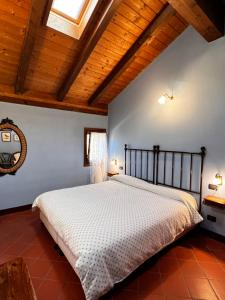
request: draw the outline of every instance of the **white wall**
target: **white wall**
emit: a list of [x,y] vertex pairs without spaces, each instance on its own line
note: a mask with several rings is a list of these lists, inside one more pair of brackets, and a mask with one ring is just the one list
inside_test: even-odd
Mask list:
[[7,208],[30,204],[39,194],[50,190],[81,185],[89,183],[89,168],[83,168],[83,131],[85,127],[107,128],[107,117],[73,112],[34,107],[5,103],[0,103],[0,119],[8,117],[23,131],[27,140],[28,148],[27,157],[24,164],[15,176],[7,175],[0,178],[0,210]]
[[[202,145],[207,146],[207,152],[204,176],[204,194],[213,193],[206,188],[217,172],[222,173],[225,183],[225,37],[209,44],[195,31],[190,26],[180,37],[161,54],[159,58],[142,73],[109,107],[110,154],[111,158],[117,158],[122,165],[124,161],[124,144],[141,147],[151,147],[155,144],[159,144],[162,148],[194,151],[198,151]],[[224,211],[209,208],[204,206],[204,215],[211,213],[217,217],[217,224],[206,221],[204,226],[225,235],[225,216]],[[171,93],[173,88],[176,100],[164,106],[160,106],[157,101],[160,95],[165,92]],[[225,185],[215,195],[225,196]]]

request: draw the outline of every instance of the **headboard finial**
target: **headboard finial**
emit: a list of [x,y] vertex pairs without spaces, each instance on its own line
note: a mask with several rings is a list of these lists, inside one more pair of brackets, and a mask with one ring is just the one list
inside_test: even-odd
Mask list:
[[124,149],[127,150],[127,145],[126,143]]
[[207,147],[203,146],[201,148],[201,155],[204,156],[206,155],[206,148]]
[[159,145],[155,145],[154,144],[153,149],[155,152],[159,152],[160,148],[160,146]]

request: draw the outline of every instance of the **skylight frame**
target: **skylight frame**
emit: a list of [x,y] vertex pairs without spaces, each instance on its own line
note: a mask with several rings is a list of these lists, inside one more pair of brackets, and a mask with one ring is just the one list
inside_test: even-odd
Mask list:
[[51,10],[52,12],[61,17],[67,20],[68,21],[69,21],[78,25],[79,25],[87,9],[89,4],[92,1],[90,0],[85,0],[78,19],[76,19],[59,10],[52,7]]

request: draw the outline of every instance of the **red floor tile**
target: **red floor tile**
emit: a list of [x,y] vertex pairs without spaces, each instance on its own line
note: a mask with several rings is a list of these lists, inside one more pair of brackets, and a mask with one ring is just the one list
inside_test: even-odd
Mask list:
[[138,298],[138,293],[139,292],[135,291],[119,290],[118,291],[117,290],[113,296],[113,300],[137,300]]
[[177,257],[179,259],[191,260],[195,260],[195,257],[193,253],[192,248],[177,246],[179,247],[175,247],[176,258]]
[[182,275],[185,277],[191,277],[204,278],[206,277],[205,273],[202,268],[197,261],[181,260],[179,260],[179,262],[181,269]]
[[203,249],[194,249],[193,251],[195,256],[198,261],[204,261],[213,262],[217,262],[216,256],[215,256],[213,252],[206,249],[202,250]]
[[54,248],[54,245],[42,244],[43,245],[42,248],[43,250],[40,256],[41,259],[56,260],[62,260],[62,256],[61,258],[60,256]]
[[39,278],[32,278],[32,283],[35,290],[36,292],[37,290],[43,282],[43,280]]
[[49,272],[52,267],[52,263],[51,262],[47,260],[38,259],[32,263],[29,267],[29,270],[31,277],[36,277],[43,278],[47,276]]
[[164,295],[162,288],[161,274],[154,273],[156,274],[145,272],[139,276],[139,288],[140,292],[145,293],[159,295]]
[[23,251],[22,250],[21,256],[29,258],[40,258],[40,257],[43,252],[43,247],[42,249],[41,245],[31,244]]
[[225,289],[224,278],[219,279],[221,280],[210,280],[210,283],[214,290],[220,300],[225,300]]
[[209,262],[202,261],[201,263],[200,261],[200,265],[204,271],[208,279],[216,279],[225,278],[225,272],[219,263]]
[[0,264],[2,264],[8,261],[10,261],[14,259],[15,257],[16,259],[16,256],[5,254],[4,255],[0,255]]
[[25,249],[28,248],[28,243],[19,242],[15,242],[17,243],[14,243],[10,246],[9,247],[6,252],[7,254],[12,255],[20,256]]
[[7,242],[2,238],[1,239],[2,242],[0,244],[0,255],[4,255],[9,247],[14,243],[10,243],[10,244]]
[[64,291],[62,283],[60,281],[44,280],[36,291],[37,296],[38,300],[58,300],[61,295],[63,295]]
[[29,258],[23,257],[23,259],[28,267],[28,270],[33,263],[34,265],[34,262],[38,259],[34,258]]
[[175,258],[166,258],[162,257],[159,261],[158,263],[159,269],[161,273],[174,273],[179,271],[180,270],[180,266],[177,259]]
[[61,294],[59,296],[58,300],[85,300],[85,296],[82,288],[81,285],[72,283],[67,283],[63,288],[63,290]]
[[186,285],[185,284],[183,277],[179,274],[174,274],[170,275],[166,274],[163,274],[162,277],[162,285],[164,293],[164,295],[172,297],[182,297],[186,298],[190,297],[189,291]]
[[208,280],[207,279],[193,278],[189,278],[185,279],[185,280],[192,298],[196,299],[200,299],[211,300],[217,299],[217,297],[215,293]]
[[50,270],[47,275],[47,279],[58,280],[62,281],[63,282],[78,282],[78,279],[75,273],[71,267],[68,262],[55,261],[52,265],[51,269]]

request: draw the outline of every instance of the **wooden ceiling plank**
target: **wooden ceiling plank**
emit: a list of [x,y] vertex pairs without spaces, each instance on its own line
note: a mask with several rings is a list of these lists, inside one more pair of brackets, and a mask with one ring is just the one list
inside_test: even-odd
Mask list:
[[216,40],[224,35],[224,8],[220,0],[167,0],[173,8],[190,24],[209,42]]
[[[70,88],[79,74],[95,47],[112,18],[122,0],[113,0],[109,1],[100,1],[98,4],[103,6],[102,13],[98,18],[97,23],[93,29],[93,23],[91,20],[87,29],[84,34],[81,40],[81,45],[80,50],[78,55],[76,55],[74,61],[70,70],[62,84],[57,94],[57,99],[62,102]],[[97,5],[95,11],[93,15],[99,10],[100,6]]]
[[167,35],[163,33],[165,32],[161,31],[157,34],[157,41],[160,41],[158,42],[163,44],[162,48],[163,46],[165,47],[169,45],[171,41],[171,38]]
[[93,63],[89,61],[86,65],[85,64],[84,70],[88,72],[89,70],[100,74],[104,76],[111,71],[109,70],[111,69],[106,68],[103,68],[98,65],[96,65]]
[[118,13],[117,12],[113,18],[113,22],[122,28],[126,30],[130,33],[131,33],[137,37],[141,34],[142,30],[141,28],[137,26],[122,15]]
[[[124,49],[126,53],[127,49],[129,49],[132,44],[132,43],[130,40],[129,42],[114,32],[108,31],[108,30],[104,32],[103,37],[106,39],[110,41],[115,44],[117,48],[119,48],[118,45],[119,44],[123,51]],[[135,40],[134,38],[134,40],[133,43]]]
[[38,35],[40,40],[40,38],[41,38],[49,42],[54,46],[58,46],[57,47],[62,45],[62,39],[63,41],[63,47],[67,48],[72,50],[73,49],[78,45],[79,41],[73,38],[62,33],[51,28],[46,26],[42,26],[39,30]]
[[137,36],[131,33],[125,29],[124,29],[118,25],[113,22],[111,22],[107,28],[107,31],[110,31],[112,33],[117,35],[117,36],[130,43],[130,42],[132,43],[136,40]]
[[187,23],[183,23],[177,16],[178,15],[174,16],[173,19],[172,17],[168,23],[168,26],[172,27],[173,29],[179,33],[179,34],[183,32],[184,30],[188,25]]
[[155,13],[159,13],[159,11],[163,8],[164,4],[158,0],[142,0],[145,4],[149,6]]
[[148,25],[149,21],[148,21],[141,16],[135,11],[130,7],[128,6],[124,3],[122,3],[119,7],[117,12],[133,23],[141,29],[144,30]]
[[22,47],[19,65],[18,68],[16,80],[15,85],[15,89],[16,93],[20,93],[24,92],[24,86],[27,73],[34,45],[37,34],[38,29],[42,23],[44,11],[45,11],[46,5],[49,2],[45,0],[32,0],[29,19],[23,45]]
[[87,76],[92,76],[92,77],[97,79],[102,80],[106,77],[105,76],[101,74],[94,71],[90,70],[87,71],[86,67],[85,69],[82,69],[82,71],[80,73],[81,76],[86,76],[87,73],[89,75]]
[[7,3],[11,8],[12,6],[12,5],[17,7],[20,8],[27,10],[29,3],[29,1],[25,1],[25,0],[22,1],[18,0],[19,1],[11,0],[1,0],[1,5],[3,2],[3,6],[6,6],[4,5],[6,1]]
[[115,41],[113,42],[107,37],[103,35],[101,39],[99,40],[98,45],[100,45],[104,47],[105,48],[109,49],[114,52],[114,53],[119,55],[121,56],[125,55],[123,54],[128,50],[124,48],[121,49],[121,47],[117,47],[117,44],[116,46]]
[[135,42],[126,53],[102,83],[93,94],[88,101],[89,105],[93,105],[97,103],[100,97],[111,83],[115,81],[118,77],[124,70],[130,62],[134,58],[137,51],[148,41],[150,37],[154,36],[157,32],[161,30],[162,27],[166,25],[168,21],[172,16],[176,14],[176,13],[168,4],[162,11],[161,13],[157,14],[153,21],[147,27]]
[[142,0],[134,0],[136,1],[128,0],[124,0],[124,3],[135,11],[141,16],[148,21],[153,19],[156,14],[156,13],[147,6]]
[[97,53],[102,54],[103,52],[105,56],[108,56],[118,61],[121,57],[122,56],[114,52],[110,49],[107,48],[102,45],[101,46],[99,42],[96,46],[94,51]]

